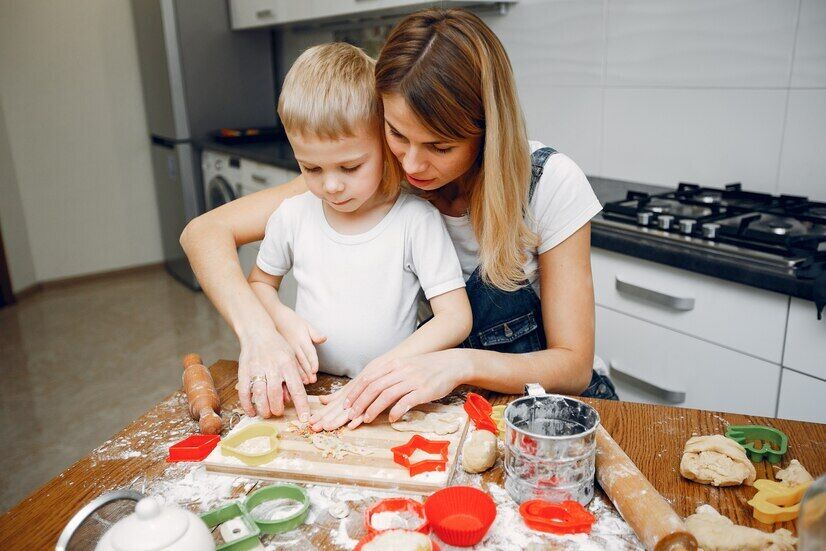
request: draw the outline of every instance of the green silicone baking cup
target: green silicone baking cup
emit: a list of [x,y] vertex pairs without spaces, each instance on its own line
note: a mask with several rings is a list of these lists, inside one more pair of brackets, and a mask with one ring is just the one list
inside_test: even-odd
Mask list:
[[283,533],[294,529],[301,525],[307,517],[309,510],[309,498],[305,490],[298,486],[291,484],[277,484],[258,489],[251,493],[245,500],[244,508],[248,513],[262,503],[283,498],[292,499],[301,503],[302,507],[294,514],[286,518],[272,521],[257,519],[250,514],[251,518],[264,533],[271,534]]

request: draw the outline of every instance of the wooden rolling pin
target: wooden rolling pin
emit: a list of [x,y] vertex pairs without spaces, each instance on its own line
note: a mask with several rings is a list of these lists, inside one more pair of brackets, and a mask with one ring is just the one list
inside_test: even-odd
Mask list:
[[193,419],[199,422],[200,432],[204,434],[217,434],[221,432],[222,422],[220,415],[220,400],[215,387],[214,382],[209,371],[203,364],[201,357],[197,354],[191,353],[184,357],[183,362],[184,369],[182,379],[185,392],[187,396],[190,408],[190,414]]
[[668,502],[664,499],[603,427],[599,426],[596,433],[596,477],[600,485],[626,522],[628,523],[648,551],[696,551],[698,547],[695,537],[689,533],[681,517],[677,515]]

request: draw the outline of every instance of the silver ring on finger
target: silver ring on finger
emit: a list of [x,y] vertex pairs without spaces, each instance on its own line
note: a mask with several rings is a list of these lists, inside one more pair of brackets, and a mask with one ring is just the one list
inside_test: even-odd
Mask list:
[[266,384],[267,378],[266,380],[266,376],[262,375],[255,375],[257,376],[253,376],[250,380],[249,387],[251,393],[253,387],[255,383],[259,382],[263,382]]

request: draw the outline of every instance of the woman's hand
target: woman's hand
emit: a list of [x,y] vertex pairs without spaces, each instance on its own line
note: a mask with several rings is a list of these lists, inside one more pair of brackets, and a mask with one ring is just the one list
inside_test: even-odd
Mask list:
[[315,345],[324,343],[327,339],[308,322],[289,307],[283,305],[279,305],[273,317],[277,330],[290,346],[303,373],[302,379],[305,384],[316,382],[319,365]]
[[349,428],[354,428],[363,422],[368,423],[375,419],[380,413],[392,405],[388,418],[393,423],[414,406],[442,398],[469,379],[472,366],[468,355],[464,349],[451,349],[420,355],[408,358],[391,360],[373,368],[369,374],[366,369],[340,391],[347,391],[347,397],[342,399],[342,407],[348,411]]
[[300,420],[307,421],[310,411],[306,393],[302,379],[303,371],[299,366],[290,344],[274,331],[267,334],[258,335],[252,339],[242,340],[239,360],[238,383],[236,387],[241,405],[247,415],[252,416],[258,414],[266,418],[272,415],[279,416],[283,414],[285,402],[293,401]]

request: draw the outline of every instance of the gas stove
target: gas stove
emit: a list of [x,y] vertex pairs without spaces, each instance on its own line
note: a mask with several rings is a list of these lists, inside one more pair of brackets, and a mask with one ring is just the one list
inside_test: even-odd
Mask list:
[[756,262],[794,275],[799,269],[818,263],[826,263],[826,203],[813,202],[804,197],[785,195],[776,196],[768,194],[744,191],[740,183],[729,184],[722,189],[701,186],[696,184],[680,183],[676,190],[664,193],[654,194],[630,191],[625,199],[605,204],[601,219],[595,219],[594,223],[621,232],[641,234],[705,251],[710,254]]

